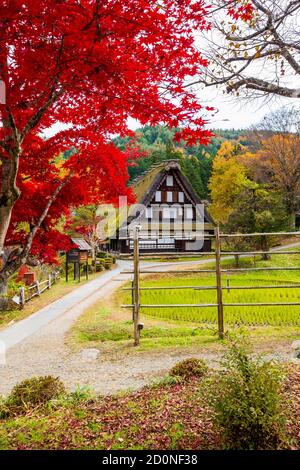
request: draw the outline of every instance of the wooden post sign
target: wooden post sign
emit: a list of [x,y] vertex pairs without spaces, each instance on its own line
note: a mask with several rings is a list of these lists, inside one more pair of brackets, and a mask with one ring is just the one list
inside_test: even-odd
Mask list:
[[80,283],[81,264],[85,264],[85,269],[86,279],[88,279],[88,257],[91,250],[91,246],[82,238],[72,238],[72,241],[76,247],[72,249],[66,253],[66,281],[68,281],[68,273],[69,263],[72,263],[74,267],[74,280],[78,279]]
[[70,263],[79,263],[80,261],[80,251],[77,249],[73,249],[68,252],[67,253],[67,262]]

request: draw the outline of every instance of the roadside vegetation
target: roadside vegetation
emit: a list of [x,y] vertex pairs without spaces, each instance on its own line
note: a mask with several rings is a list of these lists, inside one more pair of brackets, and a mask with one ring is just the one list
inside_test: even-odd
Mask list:
[[16,308],[13,308],[11,302],[11,308],[0,312],[0,329],[9,325],[13,322],[21,320],[27,317],[53,302],[56,300],[73,291],[79,287],[101,275],[101,273],[91,273],[89,277],[88,281],[83,276],[80,283],[76,280],[70,279],[67,283],[63,273],[60,278],[50,289],[45,291],[41,296],[37,296],[26,303],[23,309],[20,309],[16,304]]

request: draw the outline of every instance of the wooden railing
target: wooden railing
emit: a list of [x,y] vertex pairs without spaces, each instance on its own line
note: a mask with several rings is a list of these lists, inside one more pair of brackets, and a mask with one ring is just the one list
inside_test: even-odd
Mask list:
[[43,292],[50,289],[53,285],[59,278],[59,272],[54,272],[49,275],[47,280],[41,281],[36,281],[31,285],[27,287],[20,287],[19,290],[18,295],[14,297],[14,299],[22,309],[24,307],[25,303],[37,296],[41,296]]
[[[171,270],[147,269],[140,269],[140,260],[154,255],[140,255],[138,239],[139,235],[137,230],[134,242],[134,270],[123,271],[124,274],[133,274],[133,278],[132,287],[124,288],[124,290],[132,290],[132,304],[121,305],[124,308],[132,308],[134,327],[134,344],[138,346],[140,339],[140,332],[144,325],[140,323],[140,308],[146,308],[150,309],[157,308],[170,308],[179,307],[190,308],[197,307],[201,308],[210,307],[217,307],[217,312],[218,334],[220,339],[224,338],[224,307],[238,307],[255,306],[259,307],[270,306],[300,306],[300,302],[277,302],[272,303],[268,302],[252,303],[224,303],[223,298],[223,290],[238,289],[244,290],[251,289],[264,289],[268,288],[277,289],[286,289],[298,287],[300,288],[300,284],[263,286],[262,285],[252,286],[230,286],[227,281],[226,287],[222,283],[224,273],[232,273],[257,271],[300,271],[300,267],[270,267],[248,268],[235,268],[225,269],[221,267],[222,256],[235,256],[276,255],[280,254],[283,255],[300,254],[299,251],[278,250],[262,251],[222,251],[221,244],[221,239],[223,238],[269,236],[300,236],[300,232],[285,232],[222,234],[216,226],[214,235],[209,235],[215,242],[215,252],[201,252],[193,253],[200,257],[204,255],[214,255],[215,265],[213,269],[176,270],[176,273],[215,273],[216,283],[214,286],[164,286],[140,287],[140,274],[156,274],[175,273]],[[156,290],[169,289],[167,290],[180,289],[213,290],[217,290],[217,296],[216,303],[188,304],[140,304],[140,290]],[[191,256],[191,253],[180,254],[180,257],[186,257]]]

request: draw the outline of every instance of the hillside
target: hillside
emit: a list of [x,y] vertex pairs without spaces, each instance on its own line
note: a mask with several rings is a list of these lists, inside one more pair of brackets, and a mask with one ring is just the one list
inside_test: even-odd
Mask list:
[[[212,162],[220,147],[222,142],[226,140],[233,141],[239,140],[243,145],[248,145],[247,137],[244,137],[245,130],[225,130],[217,129],[213,130],[215,136],[207,147],[203,145],[195,145],[191,147],[187,145],[182,141],[179,143],[173,143],[173,139],[175,131],[163,126],[145,126],[136,130],[135,134],[136,142],[142,151],[149,155],[132,162],[129,168],[130,181],[149,169],[152,164],[165,160],[177,158],[181,161],[182,170],[192,183],[194,189],[201,198],[205,199],[209,198],[208,182],[211,174]],[[118,137],[114,139],[114,144],[123,150],[130,144],[130,138],[126,137]]]

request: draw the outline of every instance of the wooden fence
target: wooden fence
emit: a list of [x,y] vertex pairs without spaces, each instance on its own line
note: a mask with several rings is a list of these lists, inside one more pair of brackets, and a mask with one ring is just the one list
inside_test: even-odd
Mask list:
[[[140,255],[139,250],[139,232],[137,228],[134,241],[134,251],[133,255],[134,265],[134,269],[122,273],[133,274],[133,279],[132,286],[124,289],[132,291],[132,304],[121,305],[124,308],[131,308],[133,317],[134,329],[134,345],[139,345],[140,339],[140,333],[144,326],[140,321],[140,308],[172,308],[176,307],[180,308],[184,307],[188,308],[197,307],[201,308],[212,307],[217,307],[217,312],[218,334],[220,339],[224,339],[224,307],[236,307],[255,306],[259,307],[272,306],[299,306],[300,302],[277,302],[271,303],[267,302],[255,303],[224,303],[223,298],[223,291],[237,289],[243,290],[252,289],[279,289],[300,288],[300,284],[285,285],[230,286],[227,279],[227,285],[223,285],[223,273],[271,271],[300,271],[300,267],[282,267],[236,268],[224,269],[221,265],[221,258],[225,255],[239,257],[262,255],[283,255],[300,254],[300,251],[279,250],[265,251],[222,251],[221,242],[222,239],[239,238],[274,236],[300,236],[300,232],[285,232],[253,233],[239,234],[241,233],[230,234],[220,233],[219,227],[216,227],[214,235],[209,235],[215,242],[215,252],[171,253],[163,253],[170,258],[197,256],[210,255],[214,254],[215,264],[215,268],[211,269],[179,270],[174,271],[170,270],[166,270],[140,269],[140,259],[154,258],[153,253]],[[217,299],[216,303],[188,304],[140,304],[140,292],[143,290],[172,290],[175,289],[217,290]],[[156,274],[175,273],[215,273],[216,284],[212,286],[157,286],[140,287],[140,274]],[[160,258],[162,253],[157,254]]]
[[26,302],[37,296],[39,296],[45,291],[50,289],[55,282],[59,279],[59,272],[54,272],[49,275],[47,280],[41,281],[36,281],[31,285],[27,287],[20,287],[17,295],[13,299],[22,309]]

